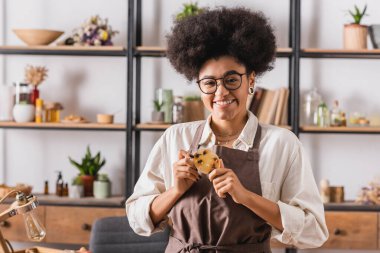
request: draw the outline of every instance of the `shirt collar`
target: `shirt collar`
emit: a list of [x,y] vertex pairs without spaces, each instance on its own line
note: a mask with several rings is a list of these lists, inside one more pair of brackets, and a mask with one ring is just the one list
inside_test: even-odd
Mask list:
[[[233,144],[233,148],[237,148],[247,150],[251,147],[252,147],[256,133],[258,124],[258,120],[257,118],[252,112],[248,111],[248,119],[242,131],[237,139]],[[210,125],[211,121],[211,114],[210,114],[207,119],[199,144],[199,145],[203,146],[207,146],[211,143],[215,146],[216,138],[212,130]]]

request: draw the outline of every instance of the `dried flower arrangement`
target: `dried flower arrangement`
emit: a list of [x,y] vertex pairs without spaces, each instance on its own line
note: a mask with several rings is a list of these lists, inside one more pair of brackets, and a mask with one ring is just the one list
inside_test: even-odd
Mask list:
[[111,46],[113,45],[112,41],[112,37],[120,32],[112,29],[112,28],[108,23],[108,19],[103,19],[96,15],[85,21],[79,28],[75,29],[73,35],[66,39],[64,42],[65,45],[84,46]]
[[30,84],[36,87],[39,85],[46,79],[47,75],[48,69],[43,66],[35,66],[27,65],[25,69],[25,81],[29,84]]

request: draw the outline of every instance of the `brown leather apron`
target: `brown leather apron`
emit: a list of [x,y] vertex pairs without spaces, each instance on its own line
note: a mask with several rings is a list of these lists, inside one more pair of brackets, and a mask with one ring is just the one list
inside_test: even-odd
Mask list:
[[[171,210],[169,215],[172,221],[171,232],[168,245],[165,252],[168,253],[179,252],[240,252],[271,252],[270,246],[271,226],[246,207],[240,204],[234,202],[230,195],[226,194],[226,198],[220,198],[216,193],[212,184],[209,180],[207,175],[202,174],[201,179],[192,185],[189,189],[178,201]],[[261,128],[259,124],[253,145],[248,152],[221,146],[214,146],[214,150],[217,154],[223,160],[225,167],[233,169],[244,187],[258,195],[262,195],[258,164],[259,158],[259,147],[261,136]],[[189,151],[193,154],[198,147],[198,144],[201,138],[205,123],[198,128]]]

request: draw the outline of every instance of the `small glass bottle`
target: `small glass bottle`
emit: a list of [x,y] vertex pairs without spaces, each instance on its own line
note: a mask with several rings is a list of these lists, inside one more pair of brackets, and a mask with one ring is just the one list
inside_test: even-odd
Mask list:
[[45,181],[44,186],[44,194],[47,195],[49,194],[49,190],[48,181]]
[[63,194],[63,183],[62,174],[59,170],[58,172],[58,177],[56,183],[56,195],[58,196],[62,196]]
[[174,100],[173,109],[173,122],[174,124],[179,123],[183,123],[184,121],[184,112],[183,97],[181,96],[175,96]]
[[339,104],[338,100],[335,100],[334,102],[333,109],[332,107],[330,118],[331,118],[330,125],[335,127],[342,126],[341,117],[341,113],[339,108]]
[[329,120],[330,122],[329,110],[327,106],[324,102],[321,102],[319,106],[318,105],[317,116],[317,126],[322,127],[328,127],[330,124]]
[[68,196],[69,194],[68,183],[65,183],[63,189],[62,196]]
[[321,102],[321,95],[318,93],[316,88],[314,88],[305,94],[303,107],[303,111],[301,115],[302,118],[301,123],[304,125],[317,125],[317,121],[316,119],[317,109],[319,105]]

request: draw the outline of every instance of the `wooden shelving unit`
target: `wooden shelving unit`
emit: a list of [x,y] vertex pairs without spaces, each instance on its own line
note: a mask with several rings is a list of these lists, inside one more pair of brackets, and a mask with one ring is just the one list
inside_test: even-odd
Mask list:
[[[138,46],[137,48],[136,46],[135,56],[141,56],[160,57],[165,57],[166,55],[166,48],[162,47],[152,46]],[[292,49],[290,48],[278,48],[277,51],[277,57],[290,57],[292,53]]]
[[30,122],[26,123],[6,122],[0,122],[0,128],[19,129],[40,129],[63,130],[88,130],[111,131],[126,131],[126,124],[121,124],[117,123],[113,124],[86,123],[38,123]]
[[124,47],[120,46],[93,46],[89,47],[73,46],[16,46],[7,45],[3,46],[0,46],[0,54],[21,55],[60,55],[83,56],[115,56],[126,57],[127,51]]
[[303,133],[346,133],[361,134],[359,133],[366,134],[372,134],[370,133],[376,134],[380,133],[380,127],[328,127],[308,126],[301,126],[300,128],[300,132]]

